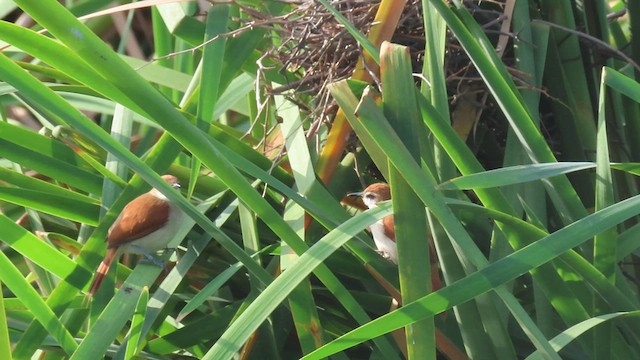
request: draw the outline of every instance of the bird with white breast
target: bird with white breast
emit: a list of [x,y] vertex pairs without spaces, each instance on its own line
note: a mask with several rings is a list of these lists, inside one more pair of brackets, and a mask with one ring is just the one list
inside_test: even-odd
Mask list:
[[[394,216],[390,215],[369,226],[374,242],[379,253],[385,258],[396,264],[398,263],[398,255],[395,235]],[[361,197],[364,203],[369,209],[377,207],[377,203],[391,199],[391,195],[389,185],[382,183],[374,183],[361,192],[351,193],[347,196],[357,196]]]
[[[395,264],[398,264],[398,255],[395,232],[394,215],[390,215],[369,226],[371,233],[378,252],[385,258],[391,261]],[[357,196],[361,197],[363,202],[369,209],[377,207],[379,202],[386,201],[391,199],[391,194],[389,185],[385,183],[374,183],[361,192],[347,194],[350,196]],[[435,247],[432,240],[429,239],[428,244],[430,251],[430,265],[431,271],[432,289],[435,290],[442,288],[442,282],[440,278],[438,267],[438,260]]]
[[[109,229],[105,240],[107,244],[107,251],[103,260],[99,266],[88,292],[90,298],[96,293],[104,279],[112,263],[124,252],[138,254],[143,254],[148,257],[153,253],[165,248],[173,239],[179,230],[183,212],[157,189],[153,188],[148,192],[139,196],[127,204]],[[163,175],[162,179],[174,188],[179,189],[181,184],[174,175]]]

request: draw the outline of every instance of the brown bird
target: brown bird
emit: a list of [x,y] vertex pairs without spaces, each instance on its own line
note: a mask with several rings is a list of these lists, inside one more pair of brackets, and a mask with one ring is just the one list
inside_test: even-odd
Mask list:
[[[173,205],[165,195],[154,188],[148,192],[139,196],[126,205],[108,231],[106,239],[107,251],[103,260],[97,270],[88,292],[90,297],[96,293],[107,273],[112,263],[122,252],[140,254],[150,257],[152,253],[165,248],[175,236],[181,224],[182,212],[177,206]],[[178,179],[171,175],[163,175],[162,179],[174,188],[179,189],[180,185]]]
[[[385,258],[396,264],[398,263],[398,256],[395,232],[394,216],[390,215],[369,226],[371,233],[378,252]],[[391,196],[389,185],[384,183],[374,183],[361,192],[351,193],[347,196],[360,196],[364,204],[370,209],[376,207],[379,202],[390,200]],[[438,272],[438,261],[433,243],[430,239],[429,243],[430,249],[430,258],[433,290],[443,287]]]
[[[390,215],[378,221],[370,226],[370,230],[372,234],[378,252],[385,258],[396,264],[398,263],[397,247],[395,237],[394,216]],[[376,183],[367,187],[364,191],[348,194],[350,196],[357,196],[361,197],[365,205],[370,209],[376,207],[378,202],[389,200],[391,199],[390,189],[388,185],[383,183]]]

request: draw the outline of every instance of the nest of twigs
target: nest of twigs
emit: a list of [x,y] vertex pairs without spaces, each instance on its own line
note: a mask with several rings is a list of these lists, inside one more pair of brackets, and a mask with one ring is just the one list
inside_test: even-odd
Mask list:
[[[328,84],[350,77],[361,58],[362,49],[357,42],[324,6],[314,1],[304,1],[288,14],[273,18],[261,13],[252,13],[246,21],[260,23],[278,34],[282,42],[265,56],[269,57],[284,74],[294,74],[295,78],[282,86],[269,89],[269,94],[286,94],[309,114],[308,120],[314,124],[310,128],[308,136],[312,136],[314,131],[321,122],[330,122],[337,108],[327,90]],[[486,89],[482,80],[453,35],[448,33],[445,63],[449,96],[452,112],[461,100],[473,103],[482,115],[486,127],[501,144],[506,138],[506,124],[490,96],[484,96]],[[392,41],[406,46],[410,49],[415,73],[421,73],[425,43],[422,4],[421,0],[409,0],[406,5]],[[367,34],[379,6],[379,1],[363,0],[330,0],[329,2],[363,33]],[[499,36],[513,36],[500,32],[503,6],[500,2],[483,2],[482,9],[474,2],[468,1],[467,6],[492,40],[496,43]],[[510,44],[502,58],[509,65],[510,48]],[[416,77],[416,83],[422,80]]]

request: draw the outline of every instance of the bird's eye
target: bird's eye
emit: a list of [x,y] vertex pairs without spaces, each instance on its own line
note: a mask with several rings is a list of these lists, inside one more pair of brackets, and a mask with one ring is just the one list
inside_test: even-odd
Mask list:
[[375,200],[375,194],[371,193],[367,193],[366,195],[365,193],[365,198],[373,200],[374,198]]

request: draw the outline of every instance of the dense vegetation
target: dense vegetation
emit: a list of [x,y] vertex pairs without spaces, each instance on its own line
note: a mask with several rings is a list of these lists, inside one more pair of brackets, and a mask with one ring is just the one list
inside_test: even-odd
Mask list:
[[[226,2],[146,0],[114,6],[112,1],[13,0],[0,2],[0,115],[0,250],[0,359],[46,358],[315,359],[330,357],[337,359],[514,359],[519,358],[640,359],[639,249],[640,241],[638,182],[640,150],[640,3],[633,1],[510,0],[504,1],[230,1]],[[189,216],[174,243],[178,250],[163,253],[164,269],[127,254],[92,300],[85,293],[105,250],[104,237],[123,206],[150,186],[160,189]],[[366,227],[393,212],[400,260],[397,267],[376,253]],[[369,211],[345,195],[380,180],[391,184],[393,200]],[[172,191],[159,175],[173,173],[183,182],[182,194]],[[443,288],[431,289],[431,276],[443,279]]]

